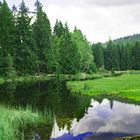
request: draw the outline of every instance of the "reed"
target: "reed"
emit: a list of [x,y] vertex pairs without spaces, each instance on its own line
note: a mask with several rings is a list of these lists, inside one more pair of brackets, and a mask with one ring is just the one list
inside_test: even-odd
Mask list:
[[35,127],[40,124],[45,122],[46,121],[52,121],[50,112],[47,116],[43,114],[36,110],[34,113],[31,108],[28,105],[26,109],[20,108],[17,109],[4,106],[5,105],[0,105],[0,140],[15,140],[19,139],[19,135],[22,140],[24,136],[22,134],[21,135],[19,130],[22,128],[26,127],[26,125],[33,125]]

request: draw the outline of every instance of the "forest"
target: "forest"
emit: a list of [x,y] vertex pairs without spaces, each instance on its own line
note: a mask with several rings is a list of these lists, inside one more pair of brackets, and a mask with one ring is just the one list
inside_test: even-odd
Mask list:
[[31,75],[50,74],[48,73],[54,74],[58,73],[67,74],[71,74],[79,72],[89,72],[94,71],[94,65],[92,52],[91,45],[81,31],[75,27],[74,31],[71,33],[67,23],[64,24],[60,21],[58,19],[52,31],[51,27],[50,22],[45,12],[43,11],[42,4],[38,1],[35,3],[36,9],[33,13],[35,14],[31,17],[29,14],[29,10],[26,6],[24,1],[20,4],[19,11],[14,5],[11,11],[6,1],[0,4],[0,75],[6,76],[23,75]]
[[[127,38],[112,41],[111,38],[108,42],[104,43],[91,44],[86,38],[83,34],[81,30],[75,27],[74,31],[70,31],[68,24],[66,23],[63,24],[60,20],[56,20],[56,23],[52,30],[51,25],[46,13],[43,11],[43,7],[41,3],[37,0],[35,4],[35,11],[31,12],[26,5],[24,1],[20,4],[19,9],[14,5],[11,10],[8,6],[7,2],[4,0],[4,2],[0,4],[0,76],[13,76],[30,75],[53,74],[73,74],[83,72],[88,73],[92,73],[97,71],[97,69],[116,70],[129,70],[133,69],[137,70],[140,69],[140,44],[135,38],[139,38],[137,36],[133,39],[134,41],[127,41]],[[124,39],[124,43],[122,43]]]
[[131,38],[133,39],[130,41],[130,37],[129,39],[122,38],[120,41],[120,39],[113,41],[109,40],[109,42],[104,44],[99,43],[95,44],[93,44],[92,51],[93,49],[94,60],[96,64],[97,68],[104,68],[107,70],[113,70],[113,69],[117,71],[130,70],[139,70],[140,68],[140,44],[139,40],[135,41],[135,38],[134,40],[132,36]]

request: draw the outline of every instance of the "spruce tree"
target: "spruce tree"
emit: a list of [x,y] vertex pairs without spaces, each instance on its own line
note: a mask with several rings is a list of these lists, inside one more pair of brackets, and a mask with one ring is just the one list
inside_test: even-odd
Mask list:
[[73,60],[74,56],[74,53],[73,52],[75,51],[73,45],[70,31],[69,30],[67,23],[66,23],[64,27],[64,32],[60,40],[60,52],[59,50],[60,54],[60,59],[61,73],[66,74],[70,74],[75,73],[75,68]]
[[61,71],[61,63],[60,65],[61,61],[60,55],[61,51],[60,53],[61,48],[60,50],[61,46],[60,48],[61,44],[60,46],[61,37],[62,37],[64,32],[64,28],[62,22],[57,20],[56,21],[53,31],[53,38],[54,52],[53,50],[55,58],[54,59],[55,63],[54,66],[54,70],[58,77],[60,75]]
[[2,4],[0,6],[0,74],[4,76],[11,75],[10,73],[13,69],[14,72],[13,64],[10,64],[9,64],[11,61],[10,62],[9,59],[10,56],[10,60],[14,63],[15,47],[15,36],[16,32],[15,31],[15,27],[12,13],[8,6],[6,1],[4,0]]
[[99,68],[103,68],[104,66],[104,53],[103,48],[101,43],[96,43],[98,44],[94,44],[93,43],[92,48],[94,59],[94,61],[98,69]]
[[34,74],[35,74],[37,67],[37,58],[35,44],[33,37],[33,34],[31,24],[31,19],[28,15],[28,10],[29,10],[26,6],[24,1],[22,0],[22,3],[20,5],[19,11],[17,15],[16,23],[17,35],[17,40],[16,57],[16,68],[19,75]]
[[106,48],[104,52],[104,58],[105,68],[108,70],[113,70],[111,69],[118,70],[120,69],[119,55],[119,51],[117,47],[113,42],[114,41],[110,40],[109,41]]
[[37,49],[37,53],[38,59],[39,61],[37,69],[38,69],[38,74],[43,73],[48,73],[50,70],[52,66],[52,61],[51,63],[52,55],[52,35],[51,31],[50,22],[45,12],[43,12],[42,6],[40,2],[37,0],[36,5],[36,10],[37,14],[36,19],[33,25],[34,37],[35,42]]
[[104,57],[105,63],[104,61],[105,65],[105,69],[110,70],[112,69],[113,65],[112,66],[113,55],[112,51],[113,43],[110,39],[109,41],[106,48],[104,52]]
[[64,27],[61,21],[56,20],[56,21],[53,32],[54,36],[60,38],[63,34],[65,30],[64,31]]
[[134,61],[134,69],[139,70],[140,68],[140,43],[138,42],[136,42],[134,48],[133,46],[133,50],[131,51],[133,51]]
[[125,44],[127,45],[123,45],[119,48],[120,52],[119,50],[120,54],[120,69],[123,70],[128,70],[129,68],[129,71],[132,67],[132,61],[133,57],[131,57],[131,50],[129,44]]

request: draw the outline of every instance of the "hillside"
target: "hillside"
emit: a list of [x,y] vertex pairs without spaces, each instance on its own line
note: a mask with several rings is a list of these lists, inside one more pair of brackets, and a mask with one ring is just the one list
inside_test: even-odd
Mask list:
[[113,40],[114,42],[118,44],[119,42],[119,44],[122,43],[120,44],[133,43],[139,41],[140,41],[140,34],[136,34],[132,35],[123,37]]

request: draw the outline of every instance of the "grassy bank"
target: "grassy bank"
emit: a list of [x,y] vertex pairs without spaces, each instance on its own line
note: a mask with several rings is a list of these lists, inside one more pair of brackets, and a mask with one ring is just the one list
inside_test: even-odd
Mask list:
[[[109,71],[104,71],[100,72],[91,74],[84,73],[70,74],[60,74],[59,76],[53,75],[55,74],[39,75],[40,76],[32,75],[19,76],[11,77],[0,77],[0,84],[3,84],[5,82],[25,82],[30,81],[45,80],[50,80],[54,78],[57,79],[55,78],[59,79],[58,78],[61,80],[78,80],[76,81],[91,79],[96,79],[104,77],[109,77],[111,76],[111,72]],[[125,73],[132,72],[130,71],[116,71],[115,73],[116,75],[120,75]]]
[[[54,75],[42,75],[38,76],[24,76],[8,77],[0,77],[0,84],[2,84],[6,82],[21,82],[36,81],[41,80],[45,81],[50,80],[54,78],[56,79],[57,77]],[[92,74],[78,73],[79,74],[72,75],[68,75],[64,74],[66,75],[63,74],[59,75],[59,78],[61,80],[81,80],[88,79],[101,78],[102,76],[102,75],[98,73],[96,74]]]
[[24,82],[31,81],[44,80],[50,80],[51,78],[51,76],[41,75],[43,76],[25,76],[11,77],[0,77],[0,84],[2,84],[6,82]]
[[118,140],[140,140],[140,136],[136,136],[132,137],[121,138],[115,139]]
[[[0,105],[0,136],[0,140],[13,140],[22,139],[23,136],[22,133],[20,134],[19,130],[20,129],[26,127],[26,125],[29,125],[36,126],[41,123],[43,123],[46,119],[45,117],[38,112],[37,111],[34,113],[28,108],[24,110],[22,109],[17,109],[6,107],[2,105]],[[47,120],[50,120],[51,118],[51,116],[48,116]],[[20,135],[22,136],[19,138]]]
[[116,95],[119,97],[121,97],[127,99],[131,99],[136,101],[140,101],[140,75],[138,74],[126,74],[116,77],[107,77],[93,80],[81,81],[69,81],[67,84],[68,87],[72,92],[79,93],[86,95],[92,96],[96,96],[104,94],[109,95]]

